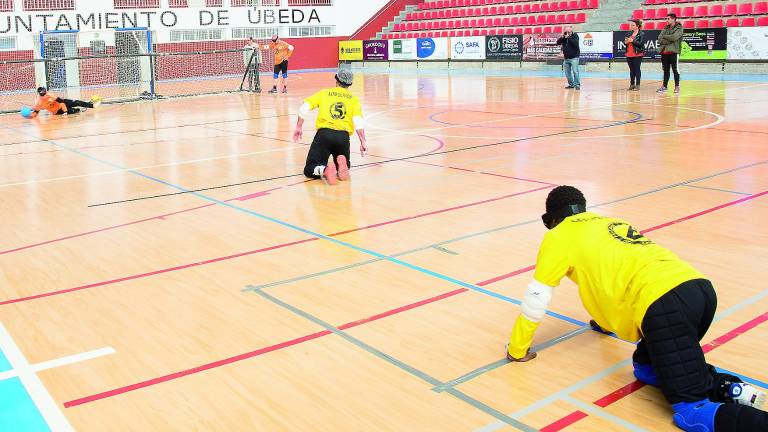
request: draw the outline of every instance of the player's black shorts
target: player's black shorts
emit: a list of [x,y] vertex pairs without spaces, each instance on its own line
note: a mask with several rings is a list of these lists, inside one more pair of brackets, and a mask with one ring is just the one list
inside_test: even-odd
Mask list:
[[274,74],[276,75],[281,73],[286,74],[288,71],[288,60],[285,60],[279,64],[275,65],[274,70]]
[[329,157],[333,156],[335,161],[337,156],[342,155],[346,156],[348,168],[350,165],[350,137],[348,132],[322,128],[318,130],[311,145],[308,153],[304,171],[305,176],[313,178],[319,178],[319,176],[313,174],[315,166],[325,166],[329,161]]

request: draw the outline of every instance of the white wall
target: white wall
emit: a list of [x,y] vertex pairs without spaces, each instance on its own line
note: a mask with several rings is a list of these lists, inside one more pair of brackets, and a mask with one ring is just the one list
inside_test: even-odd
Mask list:
[[183,30],[203,28],[260,27],[279,27],[282,36],[289,36],[289,27],[320,26],[335,26],[335,36],[349,36],[386,4],[388,0],[334,0],[334,6],[278,8],[268,7],[250,8],[229,6],[231,0],[224,0],[224,8],[167,8],[167,0],[161,0],[161,9],[124,10],[112,8],[113,0],[75,0],[77,9],[72,11],[22,11],[22,0],[15,0],[15,12],[0,12],[0,36],[17,36],[17,49],[33,49],[33,36],[44,30],[110,31],[122,27],[150,27],[155,33],[157,42],[169,41],[170,30]]

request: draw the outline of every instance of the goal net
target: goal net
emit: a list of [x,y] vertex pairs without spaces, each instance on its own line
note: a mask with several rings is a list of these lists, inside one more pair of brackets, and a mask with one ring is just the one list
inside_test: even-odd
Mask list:
[[185,33],[177,34],[171,42],[156,43],[152,32],[146,29],[126,29],[113,31],[83,32],[74,31],[46,32],[34,36],[33,50],[6,52],[0,52],[0,112],[11,112],[34,103],[37,86],[46,86],[54,93],[66,98],[86,100],[97,94],[107,102],[135,100],[145,98],[186,96],[245,90],[253,90],[259,73],[272,72],[274,54],[268,50],[253,50],[251,40],[264,46],[270,41],[258,32],[237,34],[238,39],[198,40],[199,34],[190,35],[192,40],[185,40]]

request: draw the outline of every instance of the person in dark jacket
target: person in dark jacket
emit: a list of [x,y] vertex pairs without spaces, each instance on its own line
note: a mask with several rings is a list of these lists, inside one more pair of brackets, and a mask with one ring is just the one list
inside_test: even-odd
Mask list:
[[625,36],[624,41],[627,49],[626,56],[630,72],[630,82],[629,91],[639,91],[641,76],[641,66],[644,54],[644,33],[642,30],[642,21],[638,19],[630,20],[630,32]]
[[579,63],[580,51],[579,38],[578,34],[574,33],[572,26],[567,26],[562,36],[557,41],[557,45],[561,45],[564,58],[563,68],[568,82],[566,89],[573,89],[580,90]]
[[661,56],[664,75],[663,86],[656,91],[664,94],[667,90],[668,84],[670,77],[670,67],[674,73],[675,85],[674,93],[680,94],[680,75],[678,71],[678,57],[681,51],[681,44],[683,36],[683,27],[677,20],[676,14],[670,13],[667,18],[667,24],[661,32],[658,38],[659,51],[661,52]]

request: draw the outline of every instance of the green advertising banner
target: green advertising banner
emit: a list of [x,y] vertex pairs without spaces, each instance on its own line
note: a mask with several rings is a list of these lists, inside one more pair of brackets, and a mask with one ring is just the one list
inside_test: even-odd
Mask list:
[[680,60],[725,60],[727,57],[727,28],[708,28],[706,29],[685,29],[682,39]]

